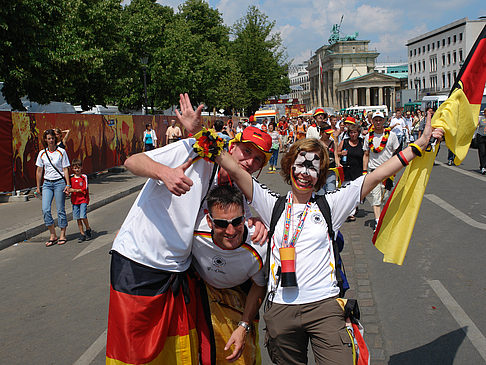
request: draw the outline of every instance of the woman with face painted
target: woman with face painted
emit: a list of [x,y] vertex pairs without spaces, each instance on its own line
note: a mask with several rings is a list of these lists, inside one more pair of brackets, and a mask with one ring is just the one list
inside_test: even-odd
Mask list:
[[[325,184],[329,163],[328,151],[321,141],[314,139],[303,139],[294,143],[282,159],[280,172],[284,179],[291,187],[285,198],[285,206],[270,241],[268,293],[269,308],[264,315],[266,327],[266,347],[273,362],[279,364],[307,364],[307,347],[310,340],[316,364],[353,364],[353,350],[347,330],[342,299],[338,298],[340,291],[336,278],[336,263],[334,257],[332,241],[329,237],[327,224],[316,202],[316,192]],[[412,147],[408,147],[368,174],[360,176],[345,187],[324,196],[330,208],[333,230],[337,231],[357,206],[381,181],[397,172],[426,148],[431,136],[441,139],[444,131],[437,129],[433,132],[430,124],[432,113],[428,113],[425,131]],[[272,213],[279,196],[253,179],[249,173],[243,170],[227,152],[222,151],[216,160],[228,173],[266,224],[270,226]],[[194,118],[193,125],[189,124],[184,127],[194,129],[201,124]]]

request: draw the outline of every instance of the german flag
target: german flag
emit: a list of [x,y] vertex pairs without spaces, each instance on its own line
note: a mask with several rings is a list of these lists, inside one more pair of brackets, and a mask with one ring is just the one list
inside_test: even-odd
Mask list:
[[207,298],[205,287],[200,285],[198,279],[189,272],[181,273],[173,273],[154,269],[132,261],[117,253],[112,251],[110,299],[106,359],[106,364],[114,365],[137,364],[163,364],[186,365],[211,364],[215,362],[214,345],[214,336],[210,327],[209,304],[201,298]]
[[[456,155],[455,161],[457,165],[466,157],[474,132],[477,128],[482,96],[486,81],[486,26],[485,26],[468,55],[454,83],[448,99],[443,103],[435,113],[432,120],[432,127],[441,128],[445,131],[445,139],[447,147]],[[373,243],[384,255],[383,261],[402,265],[411,237],[415,223],[438,149],[433,152],[426,152],[424,157],[414,159],[405,170],[399,182],[394,189],[381,214],[378,226],[373,237]]]

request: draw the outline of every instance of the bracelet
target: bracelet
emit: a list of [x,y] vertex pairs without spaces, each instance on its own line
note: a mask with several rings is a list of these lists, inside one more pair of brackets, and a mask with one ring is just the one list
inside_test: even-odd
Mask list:
[[66,185],[66,187],[71,187],[71,185]]
[[224,143],[223,139],[218,136],[214,130],[209,130],[204,128],[193,137],[197,140],[196,141],[193,146],[193,150],[200,156],[204,158],[205,160],[214,162],[215,158],[220,155],[224,147]]
[[248,333],[249,333],[251,328],[249,324],[247,322],[241,321],[238,324],[238,326],[240,326],[244,328],[247,334]]
[[362,173],[362,175],[365,175],[369,172],[367,170],[363,170]]
[[412,150],[415,155],[419,157],[422,157],[423,154],[423,150],[418,145],[414,143],[410,143],[409,146]]
[[401,150],[397,155],[398,158],[404,167],[408,165],[409,163],[408,161],[403,154]]

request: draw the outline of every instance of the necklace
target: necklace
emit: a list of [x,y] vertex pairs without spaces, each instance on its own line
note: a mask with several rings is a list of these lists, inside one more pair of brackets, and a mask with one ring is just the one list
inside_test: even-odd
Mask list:
[[291,214],[293,202],[292,204],[292,194],[290,191],[287,199],[286,218],[285,222],[284,231],[283,243],[282,247],[295,247],[296,242],[301,232],[307,215],[311,205],[310,201],[307,202],[304,212],[303,212],[292,238],[290,244],[288,243],[290,226]]
[[386,145],[389,137],[390,132],[390,128],[385,128],[384,131],[380,144],[378,147],[374,147],[373,141],[374,137],[374,127],[372,126],[369,130],[368,138],[369,146],[370,150],[373,152],[378,153],[382,151]]

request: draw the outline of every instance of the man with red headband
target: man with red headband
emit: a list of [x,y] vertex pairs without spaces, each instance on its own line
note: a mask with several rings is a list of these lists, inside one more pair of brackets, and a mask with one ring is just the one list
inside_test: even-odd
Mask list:
[[[193,150],[194,138],[188,138],[152,151],[134,155],[126,160],[125,165],[132,173],[149,178],[129,212],[114,242],[112,250],[110,301],[106,360],[107,364],[142,364],[163,360],[166,364],[179,363],[210,364],[211,360],[210,347],[206,313],[201,302],[200,286],[190,268],[193,235],[199,211],[205,209],[205,197],[212,185],[231,183],[225,171],[216,169],[216,165],[198,157]],[[229,152],[242,168],[251,173],[258,171],[265,165],[270,157],[271,136],[253,127],[248,127],[230,142]],[[194,112],[187,94],[180,97],[182,115],[176,111],[179,120],[199,118],[202,110],[202,104]],[[266,232],[261,232],[255,237],[258,241],[266,239]],[[249,209],[245,209],[245,215],[249,216]]]

